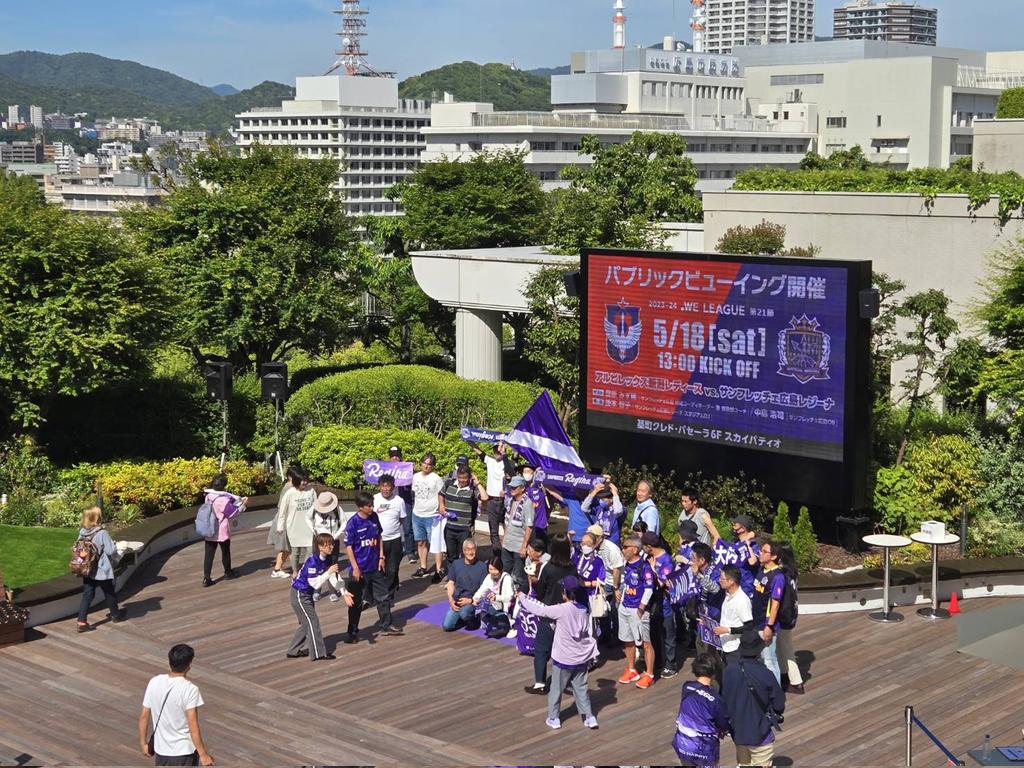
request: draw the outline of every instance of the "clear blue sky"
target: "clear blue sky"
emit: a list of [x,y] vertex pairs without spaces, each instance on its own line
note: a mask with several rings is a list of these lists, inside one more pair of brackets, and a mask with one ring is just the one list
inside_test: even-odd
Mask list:
[[[296,75],[321,73],[332,64],[338,23],[331,10],[341,5],[333,0],[135,0],[19,2],[0,0],[0,52],[26,49],[57,53],[88,51],[114,58],[129,59],[170,71],[206,85],[228,82],[242,89],[267,79],[290,83]],[[611,0],[363,0],[370,11],[367,46],[373,66],[397,71],[402,78],[456,60],[516,62],[524,68],[565,64],[571,51],[611,45]],[[992,50],[1024,49],[1024,0],[933,0],[928,4],[940,8],[939,31],[941,45]],[[626,0],[629,45],[653,43],[673,30],[673,0]],[[843,0],[818,0],[818,35],[831,34],[831,10]],[[676,34],[689,40],[687,0],[676,0]]]

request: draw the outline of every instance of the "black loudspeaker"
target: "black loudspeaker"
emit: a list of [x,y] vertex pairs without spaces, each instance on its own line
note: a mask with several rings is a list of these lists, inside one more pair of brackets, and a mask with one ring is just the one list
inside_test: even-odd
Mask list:
[[578,297],[580,294],[580,281],[581,273],[578,269],[564,274],[563,279],[566,292],[568,297]]
[[878,289],[867,289],[859,292],[859,298],[858,302],[859,308],[859,317],[862,319],[873,319],[878,317],[880,312],[880,295]]
[[284,402],[288,396],[287,364],[280,362],[270,362],[261,365],[261,395],[264,400]]
[[229,362],[215,361],[207,361],[204,367],[204,373],[208,398],[212,400],[226,401],[231,398],[233,388],[232,371],[232,366]]

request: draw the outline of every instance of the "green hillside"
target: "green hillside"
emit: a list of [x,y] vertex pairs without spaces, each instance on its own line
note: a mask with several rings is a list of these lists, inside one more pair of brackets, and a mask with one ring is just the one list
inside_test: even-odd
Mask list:
[[62,89],[89,90],[96,88],[111,88],[170,105],[182,105],[214,100],[218,97],[208,88],[168,72],[129,61],[111,59],[90,53],[75,53],[60,55],[31,51],[19,51],[0,55],[0,74],[27,85],[54,87]]
[[84,111],[93,117],[107,118],[146,117],[158,120],[165,129],[204,129],[223,134],[233,123],[235,114],[253,107],[274,106],[294,95],[294,90],[289,86],[269,81],[230,96],[220,97],[208,90],[211,98],[191,104],[177,104],[144,97],[122,89],[96,86],[82,87],[55,87],[28,85],[0,74],[0,104],[40,105],[46,113],[61,111],[68,115]]
[[493,103],[496,110],[550,110],[550,82],[548,78],[535,75],[497,63],[481,64],[466,61],[447,65],[404,80],[399,84],[399,94],[405,98],[441,100],[444,92],[452,93],[459,101],[480,101]]

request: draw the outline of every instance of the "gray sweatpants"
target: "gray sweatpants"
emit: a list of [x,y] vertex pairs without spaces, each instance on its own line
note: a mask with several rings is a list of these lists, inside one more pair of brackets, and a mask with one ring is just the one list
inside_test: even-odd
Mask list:
[[311,547],[306,547],[300,546],[292,548],[290,557],[291,561],[293,578],[299,575],[299,571],[301,567],[309,557],[311,552]]
[[301,651],[306,649],[307,640],[312,647],[310,651],[310,660],[316,660],[327,655],[320,624],[315,608],[312,595],[292,589],[291,603],[299,624],[287,653],[291,656],[295,656]]
[[562,693],[567,685],[571,685],[578,713],[584,718],[592,717],[592,712],[589,698],[588,685],[588,671],[586,665],[572,669],[565,669],[552,662],[551,669],[551,682],[548,694],[548,718],[554,720],[560,719],[560,705]]

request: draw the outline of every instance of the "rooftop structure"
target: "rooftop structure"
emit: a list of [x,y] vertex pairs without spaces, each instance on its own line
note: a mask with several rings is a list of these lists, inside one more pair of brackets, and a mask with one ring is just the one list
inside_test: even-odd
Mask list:
[[341,7],[333,11],[341,17],[341,29],[337,34],[340,39],[340,47],[335,53],[338,58],[325,74],[330,75],[341,68],[348,76],[364,75],[382,77],[390,77],[394,74],[381,72],[371,67],[367,62],[368,52],[362,49],[362,41],[366,36],[368,10],[362,7],[359,0],[341,0]]
[[626,17],[624,14],[624,4],[623,0],[615,0],[613,22],[613,49],[625,49],[625,33]]
[[933,46],[937,45],[937,29],[938,13],[936,9],[897,0],[851,0],[844,5],[834,10],[833,35],[834,39],[860,39],[885,40]]

